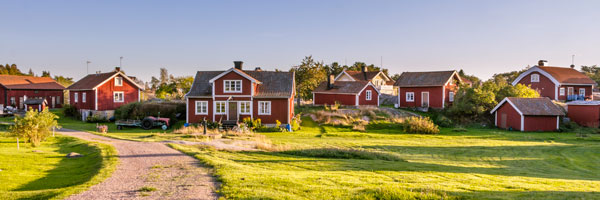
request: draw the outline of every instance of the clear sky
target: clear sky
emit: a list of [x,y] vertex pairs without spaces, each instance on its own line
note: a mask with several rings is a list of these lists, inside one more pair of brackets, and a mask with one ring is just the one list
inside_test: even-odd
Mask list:
[[496,73],[520,69],[528,65],[535,65],[539,59],[546,59],[553,66],[567,66],[571,64],[571,55],[576,54],[575,65],[600,65],[600,1],[492,1],[286,1],[44,1],[0,1],[0,63],[17,63],[25,72],[31,67],[38,75],[44,70],[78,79],[86,74],[86,60],[91,60],[90,71],[108,71],[119,65],[119,57],[124,55],[123,70],[148,82],[150,76],[159,74],[159,68],[164,67],[177,76],[194,74],[196,70],[222,70],[233,66],[233,60],[243,60],[246,68],[281,69],[286,70],[300,62],[303,57],[311,54],[317,60],[327,63],[336,61],[349,64],[358,61],[380,65],[382,57],[384,67],[389,68],[391,72],[461,69],[485,79]]

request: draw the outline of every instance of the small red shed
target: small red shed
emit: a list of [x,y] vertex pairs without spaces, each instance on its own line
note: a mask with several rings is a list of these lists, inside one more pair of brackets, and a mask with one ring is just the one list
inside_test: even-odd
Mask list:
[[563,111],[548,98],[547,97],[537,98],[527,98],[507,97],[500,102],[491,112],[495,117],[495,125],[500,128],[507,129],[511,129],[523,131],[554,131],[559,129],[559,116],[564,115]]
[[41,98],[32,98],[24,101],[25,106],[27,109],[28,110],[32,109],[37,111],[40,112],[46,109],[47,107],[47,102],[45,99]]
[[570,119],[572,121],[582,126],[591,127],[600,127],[600,101],[573,101],[568,103],[567,104],[567,115]]
[[330,76],[327,81],[323,82],[313,90],[313,105],[322,105],[327,104],[331,105],[337,102],[342,105],[351,106],[361,106],[366,105],[375,106],[379,106],[379,101],[380,91],[369,81],[336,81]]

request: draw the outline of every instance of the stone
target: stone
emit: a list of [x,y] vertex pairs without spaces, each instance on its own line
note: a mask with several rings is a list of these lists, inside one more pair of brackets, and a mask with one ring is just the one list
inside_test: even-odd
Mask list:
[[80,154],[75,152],[72,152],[66,155],[67,158],[72,158],[80,157],[84,156]]

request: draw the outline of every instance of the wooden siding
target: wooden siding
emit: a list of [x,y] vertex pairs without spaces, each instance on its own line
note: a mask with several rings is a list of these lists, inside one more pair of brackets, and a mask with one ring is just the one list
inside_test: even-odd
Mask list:
[[[123,82],[122,86],[114,86],[114,77],[97,88],[98,99],[97,104],[98,102],[98,110],[114,110],[119,107],[128,103],[135,102],[139,101],[139,89],[132,83],[127,80],[128,79],[123,78]],[[116,91],[124,91],[124,102],[114,102],[114,97],[112,93]]]
[[568,105],[568,112],[567,116],[574,122],[582,126],[591,127],[596,127],[596,128],[600,126],[600,105]]
[[9,105],[11,97],[15,97],[15,106],[19,107],[20,103],[20,97],[28,96],[26,98],[36,98],[41,97],[45,99],[48,103],[48,107],[52,109],[52,97],[59,98],[60,100],[59,104],[55,104],[55,108],[61,108],[64,103],[64,95],[63,90],[7,90],[4,88],[0,88],[0,101],[5,107]]
[[318,93],[314,93],[314,100],[313,100],[315,105],[323,105],[325,104],[330,105],[335,104],[336,101],[340,103],[342,105],[351,106],[355,106],[356,104],[356,95],[352,94],[336,94]]
[[[359,98],[359,105],[369,105],[378,106],[379,97],[377,92],[375,88],[373,86],[369,85],[359,94],[358,100]],[[366,100],[366,91],[370,89],[372,97],[371,100]]]

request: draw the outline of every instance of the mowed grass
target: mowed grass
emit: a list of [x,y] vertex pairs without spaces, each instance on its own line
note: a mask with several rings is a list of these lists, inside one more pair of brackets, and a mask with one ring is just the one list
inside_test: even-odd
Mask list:
[[[577,138],[574,133],[531,133],[511,132],[492,129],[470,129],[466,132],[455,132],[444,128],[439,135],[406,134],[393,126],[360,132],[354,132],[348,127],[319,126],[310,120],[305,118],[303,130],[295,133],[263,133],[276,145],[292,149],[278,152],[243,152],[221,151],[199,146],[171,145],[175,148],[194,156],[215,169],[215,174],[222,183],[219,193],[227,199],[600,199],[600,135],[594,135],[584,138]],[[339,149],[351,149],[350,153],[343,150],[340,154]]]
[[[15,137],[0,136],[0,199],[62,199],[70,195],[84,191],[93,185],[99,183],[108,177],[115,170],[117,163],[116,151],[113,147],[104,144],[87,142],[75,138],[56,135],[56,137],[51,137],[40,146],[35,148],[21,141],[19,150],[17,150]],[[81,153],[84,157],[74,158],[65,158],[66,154],[71,152]]]

